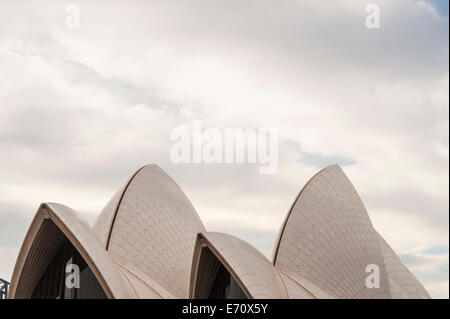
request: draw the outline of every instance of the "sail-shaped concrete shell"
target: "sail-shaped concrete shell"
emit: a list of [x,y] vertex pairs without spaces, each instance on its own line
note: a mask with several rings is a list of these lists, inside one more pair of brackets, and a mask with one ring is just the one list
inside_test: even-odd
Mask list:
[[427,291],[412,273],[406,268],[397,255],[381,235],[378,234],[378,236],[385,263],[391,294],[393,299],[427,299],[431,298]]
[[[219,296],[234,296],[238,298],[297,298],[301,299],[344,298],[429,298],[428,293],[374,229],[361,200],[348,179],[338,166],[331,166],[317,173],[300,192],[286,218],[274,247],[272,262],[245,241],[226,234],[207,232],[190,202],[175,182],[156,165],[148,165],[137,171],[109,202],[98,217],[93,227],[89,227],[76,212],[63,205],[50,203],[41,205],[27,233],[14,269],[8,298],[71,298],[78,295],[67,294],[60,278],[65,278],[64,270],[60,266],[71,260],[82,260],[84,268],[95,288],[93,298],[213,298]],[[380,288],[366,287],[366,265],[378,265],[380,272]],[[50,275],[55,288],[50,294],[45,279]],[[59,255],[68,246],[71,253]]]
[[200,257],[201,250],[206,247],[211,250],[228,271],[238,282],[241,288],[245,293],[248,298],[288,298],[287,292],[283,284],[280,276],[273,266],[271,262],[255,248],[241,239],[227,234],[212,232],[199,234],[194,256],[191,280],[191,290],[190,297],[195,298],[195,291],[199,289],[196,285],[197,281]]
[[100,242],[93,234],[90,228],[75,211],[63,205],[52,203],[48,203],[40,206],[27,233],[14,269],[8,298],[30,298],[34,288],[51,259],[66,238],[70,241],[90,267],[108,298],[129,298],[128,289],[117,271],[112,259],[102,246]]
[[[280,271],[287,270],[307,280],[331,296],[338,298],[390,298],[390,292],[382,253],[378,242],[378,238],[362,202],[351,183],[343,172],[336,164],[319,172],[307,183],[298,196],[291,209],[283,226],[274,250],[274,264]],[[378,265],[380,272],[380,288],[374,289],[367,288],[365,283],[367,278],[366,267],[372,264]]]
[[105,245],[106,250],[140,270],[171,295],[178,298],[187,298],[189,291],[189,281],[194,247],[197,234],[206,230],[192,205],[178,185],[161,169],[155,165],[148,165],[139,170],[131,179],[113,198],[101,214],[94,226],[94,231]]

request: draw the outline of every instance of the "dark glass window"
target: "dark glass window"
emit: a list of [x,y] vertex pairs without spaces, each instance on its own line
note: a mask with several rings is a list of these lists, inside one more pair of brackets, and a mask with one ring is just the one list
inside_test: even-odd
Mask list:
[[[31,298],[38,299],[103,299],[107,297],[88,265],[71,243],[67,239],[54,256],[39,280],[32,294]],[[65,283],[68,273],[66,273],[66,265],[73,264],[78,265],[80,273],[79,288],[67,288]]]
[[214,279],[212,287],[208,296],[208,299],[247,299],[246,295],[239,286],[235,279],[231,275],[226,269],[223,265],[220,265],[219,269]]
[[207,248],[203,248],[200,256],[195,295],[195,298],[204,299],[247,299],[247,297],[233,276],[228,271],[211,251]]

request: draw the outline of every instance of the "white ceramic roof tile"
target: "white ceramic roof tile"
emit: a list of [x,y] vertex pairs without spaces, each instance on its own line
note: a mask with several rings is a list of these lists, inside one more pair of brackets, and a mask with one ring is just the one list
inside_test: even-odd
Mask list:
[[[275,265],[282,265],[308,280],[332,296],[339,298],[390,298],[390,293],[383,258],[378,242],[377,236],[361,200],[348,179],[340,168],[335,165],[327,168],[318,173],[310,180],[301,192],[288,217],[276,251],[275,260]],[[377,264],[380,268],[380,288],[369,289],[365,285],[367,274],[364,269],[370,264]]]
[[416,299],[420,299],[424,298],[427,299],[431,298],[427,291],[411,272],[406,268],[399,258],[386,241],[378,233],[378,237],[384,258],[388,278],[391,289],[392,298],[397,299],[411,298]]
[[204,231],[204,227],[191,204],[179,187],[168,175],[155,165],[151,165],[143,168],[136,174],[127,187],[119,206],[112,230],[108,250],[121,256],[133,264],[173,295],[180,298],[187,298],[193,251],[197,233]]
[[214,247],[225,261],[233,270],[251,294],[253,298],[287,298],[285,288],[284,288],[277,272],[270,261],[262,254],[252,246],[244,241],[233,236],[221,233],[209,232],[202,234],[210,244]]
[[[30,278],[39,274],[33,273],[44,266],[43,258],[36,260],[28,256],[29,250],[45,240],[57,242],[57,235],[48,233],[46,238],[39,235],[38,228],[43,219],[50,218],[66,234],[94,270],[98,279],[111,297],[148,298],[187,298],[195,243],[198,233],[202,233],[205,239],[241,282],[252,297],[257,298],[409,298],[430,298],[429,294],[403,264],[395,253],[373,228],[364,206],[352,185],[340,168],[336,166],[327,167],[311,179],[300,193],[280,233],[280,237],[274,248],[274,266],[267,258],[249,244],[235,237],[219,233],[207,233],[192,205],[174,181],[157,166],[151,165],[140,169],[121,190],[117,192],[99,216],[91,232],[88,226],[82,223],[75,212],[61,205],[48,204],[48,209],[40,209],[31,225],[17,261],[11,285],[11,297],[24,295],[34,286]],[[369,289],[364,285],[366,277],[365,267],[370,264],[376,264],[381,268],[380,289]],[[42,257],[50,245],[41,252]]]

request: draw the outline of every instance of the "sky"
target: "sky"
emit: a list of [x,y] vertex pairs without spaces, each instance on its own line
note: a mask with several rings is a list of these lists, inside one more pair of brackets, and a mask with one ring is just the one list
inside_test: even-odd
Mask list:
[[429,4],[435,8],[439,13],[441,15],[448,18],[449,14],[449,1],[447,0],[428,0]]
[[[264,1],[251,0],[131,1],[49,1],[45,2],[3,0],[0,6],[0,278],[10,279],[18,251],[33,216],[41,202],[57,202],[72,207],[91,224],[110,198],[138,168],[149,163],[158,164],[179,184],[193,204],[208,230],[226,232],[246,240],[269,256],[281,223],[300,189],[317,171],[331,164],[339,164],[357,189],[375,227],[434,298],[448,298],[449,256],[449,144],[448,1],[386,0],[334,0],[330,1],[294,0]],[[257,164],[174,164],[169,155],[173,142],[169,137],[175,127],[200,120],[205,127],[224,128],[279,128],[279,167],[275,174],[260,174]],[[380,7],[380,28],[367,29],[365,8],[370,2]],[[68,28],[66,6],[74,2],[80,10],[79,28]]]

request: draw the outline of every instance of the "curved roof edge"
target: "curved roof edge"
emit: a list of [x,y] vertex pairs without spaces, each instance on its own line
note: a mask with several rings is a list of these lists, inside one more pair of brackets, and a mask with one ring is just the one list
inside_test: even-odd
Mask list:
[[146,165],[137,170],[127,182],[126,184],[119,188],[100,213],[96,219],[92,227],[93,231],[104,246],[107,251],[109,244],[114,223],[123,198],[129,186],[138,173],[146,167],[152,164]]
[[162,171],[166,176],[179,190],[189,203],[195,213],[198,221],[204,230],[204,226],[195,209],[189,199],[179,185],[163,170],[157,164],[147,164],[137,170],[127,182],[127,183],[120,188],[113,196],[96,219],[92,227],[93,232],[98,238],[107,250],[109,249],[112,235],[117,217],[124,198],[131,185],[137,176],[146,169],[151,168],[155,168]]
[[137,171],[122,190],[118,192],[103,211],[94,227],[94,231],[100,238],[107,252],[119,255],[136,266],[151,279],[160,285],[172,295],[181,298],[187,298],[189,291],[189,277],[191,273],[192,257],[197,234],[206,230],[191,202],[180,187],[166,172],[156,165],[146,165]]
[[[383,257],[373,225],[361,198],[348,177],[338,165],[331,165],[321,170],[312,177],[301,190],[290,209],[273,250],[273,263],[276,267],[281,264],[313,283],[328,294],[338,298],[390,298],[391,296]],[[380,270],[380,289],[370,289],[365,284],[366,274],[364,270],[370,264],[377,264]]]
[[430,295],[413,273],[406,267],[392,248],[382,236],[377,232],[380,246],[383,256],[385,264],[388,280],[390,287],[392,298],[397,299],[409,298],[414,299],[431,299]]
[[198,234],[194,254],[191,276],[189,297],[193,298],[195,293],[198,269],[200,258],[201,249],[205,247],[209,248],[210,250],[234,278],[248,298],[269,298],[276,299],[289,297],[281,277],[268,258],[248,243],[238,238],[224,233],[208,232],[203,233]]
[[324,171],[330,168],[335,167],[339,167],[339,165],[335,164],[328,166],[320,170],[309,179],[304,185],[299,192],[291,205],[287,214],[285,217],[283,222],[280,228],[272,250],[271,257],[272,263],[275,265],[278,252],[286,226],[293,210],[295,206],[301,195],[311,181],[315,179],[315,177],[322,173]]
[[135,265],[121,256],[113,252],[107,252],[113,259],[116,266],[124,276],[130,283],[136,295],[141,299],[175,299],[175,296],[168,291],[163,287],[155,280],[147,275]]
[[[38,279],[39,271],[29,271],[30,269],[37,268],[43,269],[47,264],[48,260],[56,250],[64,238],[67,238],[77,250],[91,269],[108,298],[130,298],[128,290],[116,268],[113,261],[85,221],[73,210],[63,205],[55,203],[43,203],[39,208],[29,228],[19,253],[13,272],[8,298],[27,298],[32,292],[32,290]],[[49,225],[50,221],[63,235],[63,237],[56,238],[50,237],[56,233],[45,232],[45,225]]]
[[284,282],[287,283],[286,279],[290,280],[295,283],[298,287],[295,288],[295,291],[291,291],[291,289],[288,289],[288,293],[292,294],[293,292],[296,293],[305,292],[309,294],[313,299],[334,299],[336,298],[317,286],[306,279],[302,277],[288,268],[281,265],[277,265],[276,268],[282,276]]

